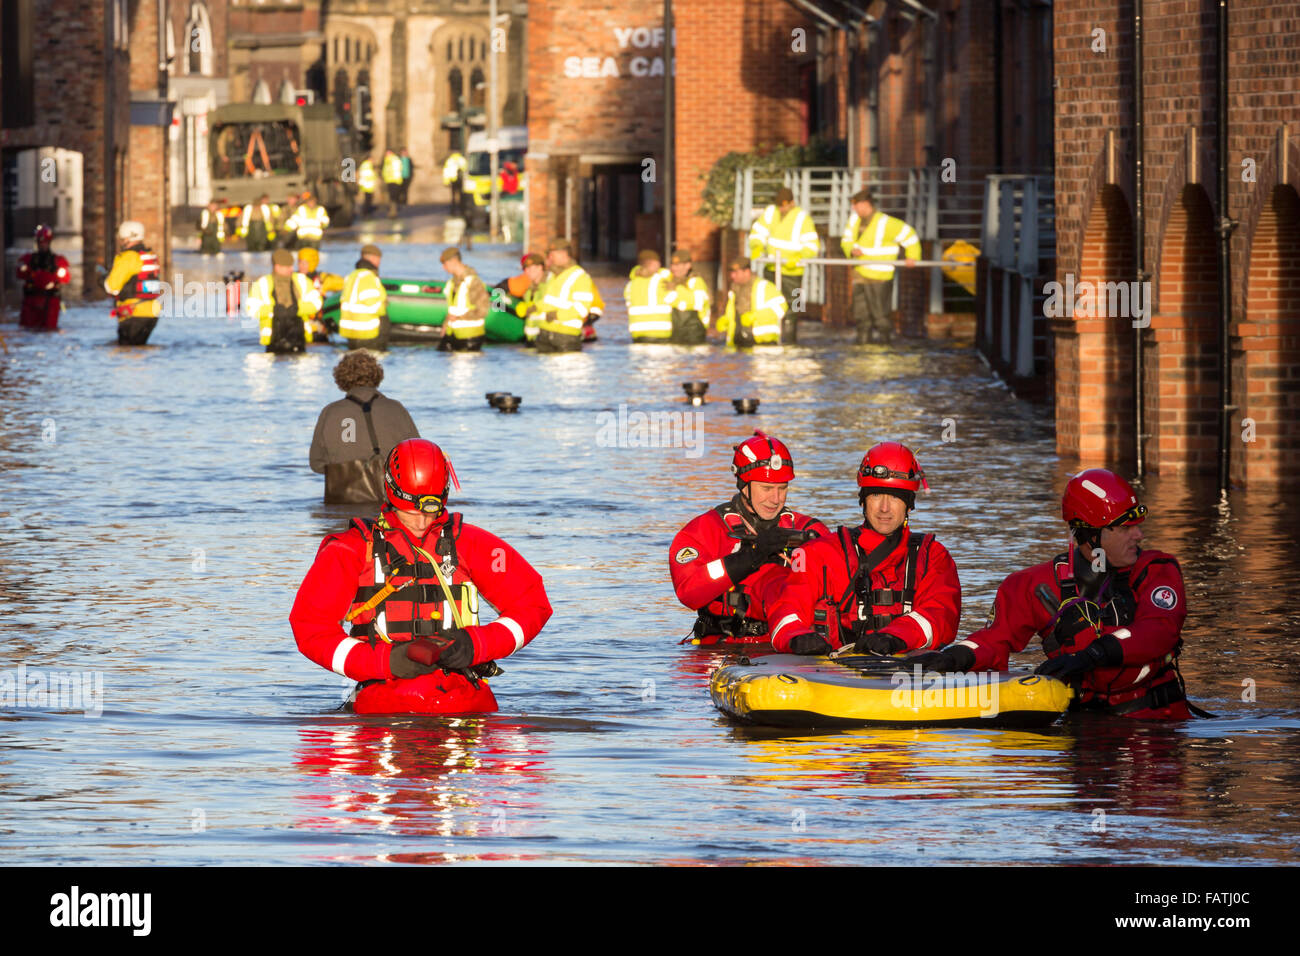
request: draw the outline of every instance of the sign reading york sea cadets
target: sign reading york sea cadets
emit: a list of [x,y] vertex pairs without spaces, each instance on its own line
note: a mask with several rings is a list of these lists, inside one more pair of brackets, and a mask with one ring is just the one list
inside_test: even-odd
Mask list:
[[[660,77],[664,75],[664,59],[662,55],[649,55],[649,51],[662,49],[664,45],[664,30],[660,27],[615,27],[612,31],[620,56],[606,55],[569,56],[565,58],[563,67],[565,77],[573,79],[596,79],[608,77]],[[645,53],[634,53],[638,50],[648,51]],[[675,30],[673,40],[675,47]]]

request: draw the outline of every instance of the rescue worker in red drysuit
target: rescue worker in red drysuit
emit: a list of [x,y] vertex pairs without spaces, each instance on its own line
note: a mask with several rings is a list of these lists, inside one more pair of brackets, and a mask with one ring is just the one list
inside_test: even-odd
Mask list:
[[797,654],[824,654],[851,644],[853,653],[885,655],[940,647],[955,639],[960,615],[961,589],[957,569],[946,549],[930,534],[914,533],[907,522],[918,488],[929,486],[914,453],[898,442],[884,442],[870,449],[859,466],[857,483],[865,521],[855,528],[840,527],[834,536],[807,544],[795,556],[791,573],[769,612],[773,645],[778,651]]
[[[495,668],[478,668],[520,650],[534,638],[553,613],[539,573],[505,541],[445,510],[449,485],[455,474],[439,446],[418,437],[397,444],[387,458],[384,486],[390,507],[373,520],[356,519],[347,531],[326,536],[298,592],[289,618],[298,647],[310,660],[358,682],[408,680],[441,671],[447,691],[471,678],[497,672]],[[499,611],[497,619],[487,625],[476,622],[479,595]],[[448,602],[444,582],[461,613],[460,626]],[[340,624],[351,623],[350,635]]]
[[1078,693],[1071,706],[1141,719],[1188,719],[1191,714],[1176,661],[1182,644],[1180,633],[1188,609],[1178,560],[1167,553],[1139,548],[1146,510],[1127,481],[1105,469],[1089,469],[1073,477],[1065,488],[1061,511],[1072,532],[1068,551],[1047,562],[1013,573],[1001,583],[985,626],[939,653],[918,658],[919,663],[938,672],[1006,669],[1010,652],[1023,650],[1034,636],[1040,636],[1048,658],[1036,672],[1076,685]]
[[[787,574],[788,552],[800,542],[791,532],[802,531],[817,536],[830,534],[823,522],[785,508],[788,484],[795,476],[790,452],[782,442],[758,431],[734,450],[732,471],[736,476],[738,492],[732,499],[692,519],[672,540],[669,563],[673,585],[680,602],[698,613],[693,635],[697,644],[767,642],[766,608],[770,595],[778,591]],[[742,534],[751,540],[742,541],[732,534]]]
[[42,224],[35,229],[36,251],[22,255],[17,266],[17,278],[23,285],[24,297],[21,308],[20,325],[25,328],[49,330],[56,330],[62,305],[58,286],[68,284],[71,278],[67,259],[51,251],[52,229]]

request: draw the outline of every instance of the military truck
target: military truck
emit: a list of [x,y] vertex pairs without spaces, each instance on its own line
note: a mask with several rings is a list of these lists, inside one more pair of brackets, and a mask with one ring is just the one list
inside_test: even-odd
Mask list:
[[239,103],[222,106],[209,115],[210,168],[212,195],[241,205],[257,201],[263,193],[282,206],[289,197],[309,190],[329,212],[332,226],[349,226],[354,219],[355,169],[350,167],[348,181],[344,181],[343,150],[349,140],[338,128],[334,107],[326,103],[305,105]]

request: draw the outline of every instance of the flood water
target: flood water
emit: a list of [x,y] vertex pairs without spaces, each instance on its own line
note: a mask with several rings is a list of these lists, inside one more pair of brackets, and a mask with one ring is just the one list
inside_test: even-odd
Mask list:
[[[1146,542],[1181,558],[1190,609],[1182,667],[1193,699],[1220,718],[1167,726],[1089,718],[1040,731],[863,729],[816,735],[757,733],[729,723],[710,704],[706,677],[724,656],[678,646],[692,620],[668,584],[668,542],[682,523],[731,495],[730,447],[760,426],[790,444],[798,473],[789,504],[833,523],[857,523],[855,467],[868,445],[891,438],[913,444],[931,479],[912,526],[935,532],[953,555],[963,580],[963,634],[980,625],[1003,576],[1061,550],[1059,495],[1069,469],[1055,457],[1051,412],[1013,399],[970,349],[920,342],[855,350],[841,333],[804,329],[800,347],[730,354],[716,347],[630,346],[621,304],[622,275],[600,280],[609,307],[599,342],[578,355],[542,356],[507,346],[468,356],[400,346],[386,356],[383,392],[408,406],[422,433],[447,449],[463,486],[452,507],[510,542],[542,572],[555,613],[547,628],[492,681],[501,712],[471,719],[361,718],[338,709],[349,684],[298,654],[286,616],[321,536],[344,527],[352,511],[321,505],[322,480],[306,466],[317,411],[340,396],[330,375],[342,349],[317,346],[301,357],[268,357],[237,319],[163,317],[147,348],[117,348],[105,305],[70,305],[56,334],[33,334],[7,324],[0,362],[0,672],[67,672],[102,681],[102,714],[64,706],[0,706],[0,860],[8,863],[148,864],[515,861],[665,863],[1272,863],[1296,860],[1300,735],[1300,612],[1295,603],[1297,506],[1273,496],[1239,493],[1222,509],[1210,484],[1154,478],[1144,484]],[[609,441],[609,413],[684,411],[680,382],[707,379],[711,392],[685,447],[623,447]],[[390,246],[381,235],[388,275],[439,276],[436,242]],[[240,267],[256,277],[264,257],[175,255],[174,269],[201,280]],[[517,248],[466,256],[491,283],[515,270]],[[524,396],[519,415],[497,414],[483,400],[494,389]],[[346,273],[357,246],[326,244],[324,267]],[[738,417],[727,398],[759,397],[759,415]]]

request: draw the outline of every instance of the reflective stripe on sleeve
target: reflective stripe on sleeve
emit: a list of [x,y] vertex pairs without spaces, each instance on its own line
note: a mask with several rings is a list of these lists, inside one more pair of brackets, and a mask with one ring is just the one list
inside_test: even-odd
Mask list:
[[722,559],[716,559],[706,564],[706,569],[711,579],[716,580],[725,577],[726,573]]
[[344,667],[348,654],[353,648],[362,644],[361,641],[349,637],[343,639],[337,646],[333,655],[331,665],[331,670],[341,676],[347,677]]
[[775,640],[780,631],[788,624],[792,622],[797,622],[798,618],[796,614],[791,613],[784,617],[773,629],[771,633],[771,639]]
[[923,615],[913,610],[904,616],[915,620],[920,627],[925,637],[925,643],[918,649],[927,649],[933,646],[934,636],[932,625]]
[[514,638],[515,646],[511,653],[516,652],[524,646],[525,642],[525,635],[520,625],[512,619],[507,617],[499,617],[495,623],[505,626]]

